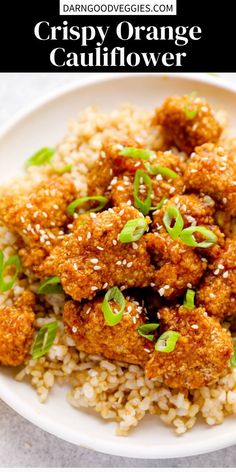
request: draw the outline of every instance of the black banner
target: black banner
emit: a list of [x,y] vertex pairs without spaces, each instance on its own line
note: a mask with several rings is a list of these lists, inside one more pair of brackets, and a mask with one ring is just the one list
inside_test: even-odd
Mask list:
[[[99,15],[84,15],[68,16],[59,14],[59,0],[33,0],[35,1],[5,2],[1,7],[1,26],[0,30],[1,50],[0,71],[5,72],[215,72],[236,72],[236,63],[234,50],[235,40],[235,22],[232,2],[223,2],[208,0],[177,0],[177,15],[148,16],[144,14],[140,16],[130,15],[117,16]],[[100,37],[98,26],[106,32],[104,40]],[[82,27],[85,34],[82,38]]]

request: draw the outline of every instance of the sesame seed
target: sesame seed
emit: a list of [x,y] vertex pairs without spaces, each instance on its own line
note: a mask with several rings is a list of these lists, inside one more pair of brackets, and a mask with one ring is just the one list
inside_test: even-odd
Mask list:
[[99,260],[97,258],[93,258],[89,260],[94,264],[98,263]]
[[124,187],[120,185],[117,187],[117,190],[122,191],[124,190]]
[[213,275],[218,275],[220,271],[221,270],[217,269],[213,272],[215,274]]
[[120,213],[118,214],[122,216],[124,213],[124,209],[123,209],[119,212]]
[[222,200],[224,204],[227,204],[227,200],[228,201],[226,197],[225,196]]
[[155,287],[155,283],[151,282],[150,285],[151,287]]
[[134,242],[132,243],[132,247],[134,250],[138,249],[138,244]]
[[102,288],[105,289],[107,288],[108,284],[109,283],[105,282]]
[[216,297],[214,293],[210,293],[209,296],[212,300],[213,299]]
[[128,262],[127,265],[128,268],[132,267],[133,263],[132,262]]
[[77,239],[79,240],[77,241],[82,241],[82,237],[80,236],[79,235]]
[[224,269],[224,265],[220,264],[218,264],[218,268],[222,270]]
[[122,261],[123,265],[126,265],[127,264],[127,260],[125,259]]
[[187,288],[192,288],[192,284],[191,283],[187,283]]
[[169,194],[173,194],[175,191],[175,187],[172,186],[169,191]]
[[55,205],[54,203],[53,208],[57,210],[59,209],[59,206],[56,204]]
[[152,352],[147,348],[144,348],[144,352],[145,351],[148,353]]
[[33,208],[33,205],[31,203],[27,203],[26,206],[27,209],[29,209]]
[[91,232],[88,232],[87,235],[87,239],[88,241],[91,237]]
[[229,274],[228,270],[227,272],[226,270],[223,274],[223,278],[227,278]]
[[104,249],[103,247],[97,246],[96,248],[101,251],[105,250]]
[[119,259],[116,263],[116,265],[121,265],[122,263]]
[[113,239],[112,243],[115,247],[117,244],[117,240]]
[[86,312],[87,316],[90,312],[91,310],[91,307],[89,307]]
[[75,326],[72,327],[72,332],[75,333],[77,332],[78,328]]
[[96,271],[101,270],[101,266],[96,265],[92,268]]
[[163,296],[165,291],[165,290],[163,287],[158,290],[158,291],[160,295],[161,296]]
[[200,327],[196,324],[194,324],[190,326],[194,329],[198,329]]
[[73,266],[75,270],[78,270],[78,264],[76,263],[74,263]]
[[132,309],[132,307],[130,306],[128,306],[127,311],[129,313],[131,313]]
[[93,287],[92,285],[91,290],[94,291],[98,290],[98,287],[94,286]]

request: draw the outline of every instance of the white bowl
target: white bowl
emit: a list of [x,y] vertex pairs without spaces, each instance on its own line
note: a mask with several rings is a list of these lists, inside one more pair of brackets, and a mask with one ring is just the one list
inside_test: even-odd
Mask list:
[[[0,181],[5,182],[22,171],[22,164],[29,155],[42,146],[53,145],[59,141],[65,132],[68,120],[88,105],[96,105],[108,111],[123,102],[131,102],[151,109],[161,103],[167,95],[189,93],[193,90],[206,97],[212,104],[226,109],[230,117],[230,124],[236,128],[236,92],[231,85],[223,83],[220,79],[211,77],[191,77],[179,74],[169,76],[148,74],[124,75],[101,77],[67,87],[39,102],[33,107],[16,118],[0,135]],[[221,426],[209,427],[201,421],[186,435],[177,437],[171,428],[166,427],[157,417],[146,417],[128,437],[116,437],[115,432],[115,425],[104,421],[91,411],[79,411],[72,408],[66,401],[66,388],[55,387],[46,404],[40,404],[33,388],[25,383],[19,383],[14,380],[10,369],[0,368],[0,398],[29,421],[43,429],[69,442],[105,453],[138,458],[170,458],[193,455],[219,449],[236,443],[236,428],[235,418],[229,417]]]

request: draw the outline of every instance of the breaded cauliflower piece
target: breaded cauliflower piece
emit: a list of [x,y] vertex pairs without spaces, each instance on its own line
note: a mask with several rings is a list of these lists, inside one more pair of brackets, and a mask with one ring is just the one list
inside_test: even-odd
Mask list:
[[196,148],[195,153],[192,154],[187,166],[184,178],[187,190],[202,193],[206,195],[210,195],[216,202],[219,209],[225,211],[232,217],[236,217],[236,162],[235,157],[229,155],[223,148],[210,143]]
[[[162,198],[171,198],[172,196],[183,192],[185,187],[183,179],[183,175],[186,165],[178,156],[169,151],[164,152],[159,151],[151,157],[148,161],[139,163],[138,168],[148,174],[152,181],[152,206],[154,207],[158,205]],[[110,196],[112,204],[116,206],[123,204],[134,204],[134,174],[124,170],[124,174],[118,177],[116,176],[111,180],[110,189]],[[171,178],[159,173],[152,175],[145,166],[145,164],[155,167],[159,166],[167,168],[173,171],[177,174],[176,178]],[[140,199],[145,198],[145,187],[140,193]],[[137,158],[132,160],[137,162]]]
[[228,365],[233,350],[231,336],[214,318],[208,317],[203,308],[197,308],[193,310],[189,310],[183,307],[161,308],[159,312],[160,318],[161,328],[163,332],[169,330],[176,331],[181,334],[174,349],[171,353],[155,351],[146,366],[146,374],[149,378],[162,377],[164,382],[169,386],[178,390],[185,389],[195,389],[200,388],[218,380],[220,376]]
[[[136,149],[141,147],[134,141],[124,139],[116,137],[105,141],[100,157],[95,163],[88,175],[88,193],[90,196],[95,195],[105,195],[110,199],[113,206],[118,206],[123,204],[134,205],[134,179],[136,171],[140,169],[149,174],[145,164],[166,167],[172,170],[177,174],[176,178],[170,178],[160,173],[156,175],[150,175],[152,182],[152,205],[156,206],[163,197],[169,198],[174,195],[180,193],[184,190],[183,174],[185,170],[186,165],[182,159],[178,156],[169,151],[163,152],[159,151],[155,153],[146,161],[139,159],[120,155],[120,151],[125,147],[132,147]],[[143,191],[143,199],[145,196],[145,188]],[[139,197],[142,198],[142,193]]]
[[[174,145],[180,150],[190,154],[196,146],[199,146],[207,142],[216,143],[220,136],[222,129],[216,118],[212,109],[205,99],[192,96],[176,96],[167,98],[164,102],[161,107],[157,109],[153,122],[154,124],[163,126],[166,145]],[[193,117],[190,116],[193,111]]]
[[36,186],[32,188],[29,194],[23,192],[18,194],[10,193],[0,197],[0,221],[12,231],[17,233],[22,238],[19,242],[19,254],[25,267],[30,268],[37,273],[37,267],[44,259],[49,254],[51,250],[64,235],[64,228],[71,220],[67,212],[67,207],[76,197],[76,191],[73,183],[63,177],[55,177],[43,181]]
[[60,247],[56,247],[49,257],[41,267],[42,273],[47,276],[57,275],[61,278],[61,282],[66,293],[76,300],[92,299],[98,291],[115,286],[134,287],[145,287],[151,282],[154,269],[151,265],[150,258],[146,248],[146,242],[144,236],[134,243],[123,243],[119,241],[118,237],[124,226],[130,220],[144,217],[140,212],[132,207],[124,206],[111,209],[97,214],[93,213],[88,216],[87,223],[81,225],[75,222],[72,232],[65,237]]
[[179,240],[173,240],[168,233],[151,233],[146,236],[147,244],[147,248],[155,262],[155,266],[156,270],[152,282],[153,289],[159,292],[160,295],[169,299],[173,299],[182,295],[188,287],[193,287],[197,285],[205,270],[207,265],[206,261],[199,256],[193,248],[187,246]]
[[[96,297],[93,301],[82,304],[72,301],[66,303],[64,310],[64,320],[66,331],[74,340],[78,349],[87,353],[101,355],[108,359],[134,364],[143,365],[147,362],[154,347],[154,343],[150,341],[138,334],[137,329],[139,326],[147,322],[145,309],[137,302],[133,298],[127,297],[125,310],[122,318],[120,322],[114,326],[109,326],[106,324],[102,310],[103,297]],[[111,308],[115,309],[115,304],[112,300],[110,303]]]
[[208,314],[217,318],[222,319],[228,316],[236,314],[236,261],[235,257],[236,251],[236,239],[233,240],[227,239],[224,250],[222,250],[220,255],[209,268],[209,269],[204,278],[197,293],[197,302],[199,305],[204,307]]
[[35,316],[33,311],[35,304],[35,297],[33,293],[26,290],[13,306],[0,307],[0,363],[6,366],[18,366],[22,364],[26,358],[28,354],[33,340]]
[[[162,235],[165,231],[163,221],[164,215],[168,206],[174,206],[180,211],[184,224],[184,228],[192,226],[203,226],[212,231],[217,237],[217,242],[213,244],[210,248],[200,249],[196,251],[205,257],[208,256],[212,259],[216,258],[219,256],[221,249],[224,245],[225,238],[224,235],[214,221],[215,205],[214,200],[208,196],[200,196],[193,194],[188,194],[184,195],[178,195],[170,199],[163,205],[161,209],[154,212],[153,227],[153,231],[160,231]],[[197,237],[199,241],[203,238],[198,232]]]
[[139,144],[135,141],[129,138],[125,137],[118,133],[112,138],[107,138],[104,140],[103,147],[98,158],[88,173],[87,179],[88,191],[88,195],[92,196],[97,195],[110,195],[109,189],[110,190],[109,186],[113,177],[121,175],[125,172],[128,172],[134,174],[142,163],[136,160],[121,156],[119,154],[123,147],[129,147],[140,148]]

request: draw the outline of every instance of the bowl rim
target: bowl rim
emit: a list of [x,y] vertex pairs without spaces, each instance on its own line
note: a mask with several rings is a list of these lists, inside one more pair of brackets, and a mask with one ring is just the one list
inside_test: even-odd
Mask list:
[[[223,431],[222,436],[211,439],[211,435],[196,443],[189,443],[184,445],[184,448],[177,443],[171,446],[171,455],[170,448],[156,447],[145,447],[145,452],[143,449],[136,446],[117,441],[94,437],[78,430],[76,434],[66,425],[60,430],[54,420],[50,418],[36,416],[34,412],[34,408],[25,402],[19,401],[14,394],[10,386],[6,386],[4,381],[2,381],[0,376],[0,399],[4,401],[7,405],[31,423],[45,431],[59,438],[76,445],[100,452],[113,455],[134,458],[162,459],[183,457],[206,453],[218,450],[236,444],[236,433],[233,437],[231,432]],[[0,146],[1,144],[1,139],[24,119],[37,109],[49,104],[57,98],[64,96],[79,89],[101,83],[114,81],[118,79],[133,78],[143,76],[154,76],[163,78],[168,77],[172,78],[176,77],[187,82],[199,82],[203,84],[211,85],[215,88],[228,91],[236,94],[236,84],[231,83],[219,77],[210,76],[201,74],[172,73],[168,74],[158,73],[153,74],[147,73],[127,73],[103,74],[95,74],[91,77],[83,77],[78,80],[65,84],[46,94],[43,97],[33,101],[30,105],[23,108],[10,119],[5,125],[0,128]]]

